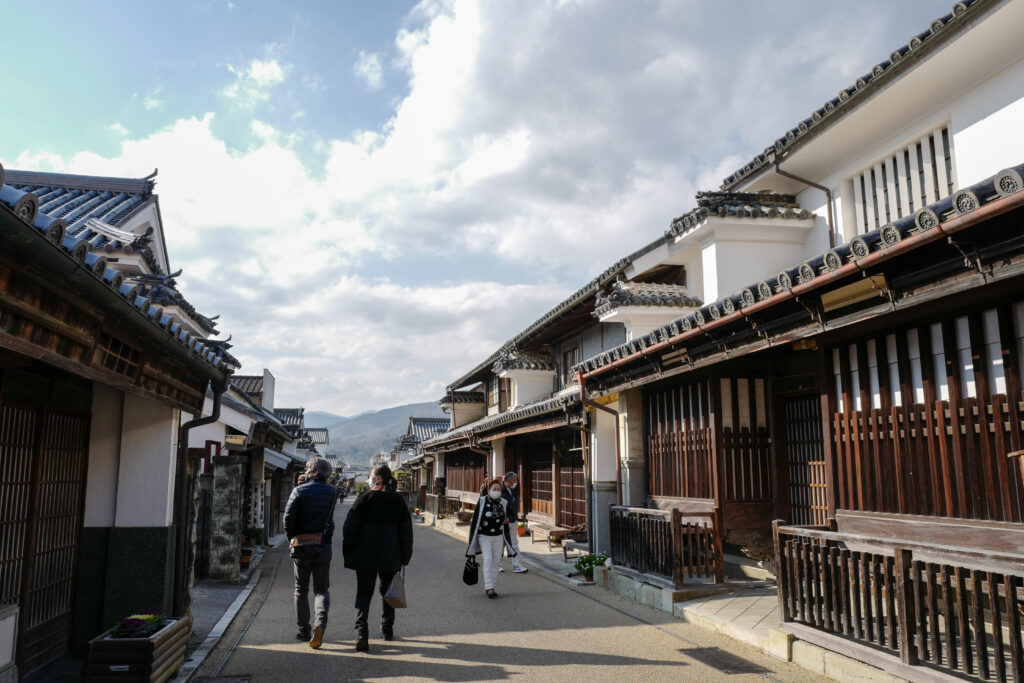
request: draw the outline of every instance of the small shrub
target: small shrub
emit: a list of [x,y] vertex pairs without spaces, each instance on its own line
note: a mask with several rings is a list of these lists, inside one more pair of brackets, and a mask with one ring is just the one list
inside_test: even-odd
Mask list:
[[595,567],[604,565],[608,558],[607,554],[601,553],[584,553],[574,562],[574,568],[579,572],[585,576],[592,576]]

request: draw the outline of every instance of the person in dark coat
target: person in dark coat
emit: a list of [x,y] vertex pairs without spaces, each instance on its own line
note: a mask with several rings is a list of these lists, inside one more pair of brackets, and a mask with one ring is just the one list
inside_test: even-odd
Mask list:
[[[413,547],[412,519],[405,501],[395,490],[396,483],[389,467],[382,465],[372,470],[369,482],[370,488],[354,501],[346,519],[343,530],[343,553],[346,568],[354,569],[357,573],[356,616],[357,651],[368,651],[368,629],[369,609],[376,581],[380,581],[379,591],[383,596],[397,572],[410,563]],[[394,638],[395,609],[386,603],[382,605],[382,634],[388,642]]]
[[[300,479],[303,483],[292,490],[284,512],[284,528],[290,543],[297,537],[313,534],[323,534],[320,544],[293,546],[290,551],[294,566],[295,586],[294,600],[298,629],[296,639],[309,641],[311,647],[317,649],[321,646],[327,622],[330,603],[329,580],[334,522],[331,518],[336,496],[335,488],[327,482],[331,469],[329,463],[321,458],[313,458],[307,464],[305,473]],[[311,577],[314,591],[315,617],[311,633],[308,594]]]

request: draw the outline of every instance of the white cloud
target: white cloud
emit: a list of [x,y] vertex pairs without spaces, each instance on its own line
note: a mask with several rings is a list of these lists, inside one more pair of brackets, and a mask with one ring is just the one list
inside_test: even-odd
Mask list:
[[127,136],[130,134],[128,129],[122,124],[118,122],[115,122],[105,127],[107,130],[116,134],[120,136]]
[[235,76],[235,80],[221,91],[224,96],[244,106],[251,106],[268,99],[273,88],[284,82],[286,74],[286,68],[275,58],[269,58],[264,60],[254,59],[240,69],[228,64],[227,69]]
[[[897,20],[905,5],[784,5],[749,2],[723,13],[717,5],[662,3],[473,3],[421,2],[395,37],[393,66],[408,83],[387,122],[344,138],[313,142],[325,165],[310,169],[296,152],[296,134],[261,120],[250,119],[251,145],[231,149],[213,130],[214,114],[182,118],[166,128],[124,143],[112,159],[86,152],[64,158],[43,152],[23,155],[11,167],[139,177],[159,165],[158,187],[172,263],[185,268],[182,288],[201,311],[224,314],[221,324],[250,373],[269,366],[279,378],[280,401],[348,413],[439,396],[443,387],[604,267],[660,235],[673,217],[692,207],[694,190],[715,188],[721,179],[912,32],[919,23]],[[232,70],[236,80],[223,92],[232,101],[250,106],[267,99],[288,77],[288,69],[270,49],[263,59]],[[383,79],[382,56],[361,54],[360,62],[372,63]]]
[[150,110],[162,108],[164,104],[163,100],[159,98],[162,89],[162,85],[144,96],[142,102],[145,109]]
[[380,55],[375,53],[368,53],[364,51],[360,51],[358,58],[353,66],[353,74],[360,80],[372,89],[380,89],[383,85],[383,68]]

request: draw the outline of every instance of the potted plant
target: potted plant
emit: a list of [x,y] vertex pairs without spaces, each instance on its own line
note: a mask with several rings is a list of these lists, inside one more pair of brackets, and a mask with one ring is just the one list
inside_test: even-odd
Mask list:
[[184,662],[186,648],[191,632],[191,622],[184,619],[169,619],[161,610],[149,610],[127,617],[111,629],[89,641],[85,667],[85,680],[165,681],[173,677]]
[[525,537],[527,532],[527,528],[525,522],[518,522],[517,527],[517,536],[521,537]]
[[607,554],[601,553],[584,553],[574,562],[574,568],[583,575],[586,581],[593,581],[593,572],[595,567],[604,565],[608,558]]
[[468,523],[472,520],[474,512],[471,510],[464,509],[460,509],[456,514],[458,521],[464,523]]
[[262,546],[263,544],[263,533],[261,528],[255,526],[246,529],[244,539],[247,537],[248,541],[243,540],[243,545]]

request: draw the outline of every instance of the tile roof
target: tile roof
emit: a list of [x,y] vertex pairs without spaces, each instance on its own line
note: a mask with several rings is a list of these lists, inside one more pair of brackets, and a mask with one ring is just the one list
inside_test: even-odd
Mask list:
[[459,404],[482,404],[485,400],[485,396],[483,391],[455,391],[450,394],[447,394],[438,401],[441,405],[450,405],[453,401],[454,394],[454,403]]
[[792,289],[796,285],[802,285],[874,253],[894,246],[905,238],[935,227],[951,218],[968,214],[986,204],[1024,190],[1024,164],[1003,170],[972,186],[957,191],[951,196],[922,208],[913,214],[854,238],[846,243],[749,286],[730,296],[724,297],[643,336],[584,360],[573,368],[573,372],[588,373],[641,352],[647,348],[691,332],[695,334],[706,325],[713,321]]
[[491,368],[496,375],[508,370],[518,370],[555,371],[556,366],[550,354],[541,352],[513,350],[506,350],[501,353],[495,361]]
[[158,274],[144,274],[128,276],[125,282],[138,286],[140,294],[146,296],[159,305],[177,307],[203,330],[208,333],[213,334],[217,333],[215,322],[220,316],[207,317],[201,314],[189,303],[177,289],[177,284],[174,278],[180,276],[181,270],[168,275]]
[[236,359],[226,352],[230,345],[225,342],[213,342],[194,336],[163,312],[159,304],[137,286],[126,282],[121,274],[107,266],[107,261],[104,256],[91,252],[85,241],[66,234],[66,224],[63,219],[49,215],[39,210],[39,197],[30,192],[24,192],[6,183],[8,173],[0,165],[0,202],[24,223],[26,230],[35,232],[49,241],[53,249],[64,254],[133,306],[139,314],[146,317],[188,351],[207,364],[221,371],[230,371],[239,366]]
[[702,302],[697,298],[689,296],[686,287],[681,285],[629,282],[619,280],[613,283],[610,291],[606,296],[599,291],[596,301],[596,308],[592,314],[595,318],[602,316],[621,306],[676,307],[688,307],[693,308],[701,306]]
[[315,445],[328,445],[330,438],[328,428],[305,428],[305,431]]
[[410,417],[408,429],[406,436],[413,437],[418,441],[423,441],[433,437],[446,431],[450,428],[450,418],[420,417]]
[[560,394],[539,400],[498,414],[485,417],[434,437],[423,442],[423,448],[432,448],[493,429],[523,420],[548,414],[570,411],[578,409],[582,406],[578,393],[574,391],[569,394]]
[[240,391],[250,396],[262,394],[263,390],[264,375],[234,375],[231,381]]
[[701,191],[696,194],[697,207],[673,220],[665,236],[673,237],[686,233],[697,226],[704,220],[711,217],[728,218],[773,219],[773,218],[802,219],[812,218],[814,214],[801,208],[794,195],[780,194],[767,191],[754,193]]
[[142,179],[130,179],[10,170],[6,172],[6,183],[17,190],[35,195],[39,203],[39,211],[64,222],[66,236],[85,241],[92,252],[138,254],[145,259],[153,272],[162,271],[151,248],[152,229],[142,235],[116,229],[144,208],[156,202],[157,196],[153,192],[155,174]]
[[932,21],[927,29],[911,37],[907,44],[899,47],[891,52],[888,58],[873,66],[870,71],[859,78],[851,85],[844,88],[837,95],[786,132],[744,166],[725,178],[720,189],[728,190],[771,166],[774,155],[782,155],[798,147],[815,133],[833,124],[863,101],[899,75],[909,69],[923,57],[970,25],[981,13],[983,8],[997,4],[997,0],[964,0],[954,4],[950,13]]
[[304,408],[275,408],[273,412],[281,421],[286,427],[297,428],[301,428],[304,423]]

